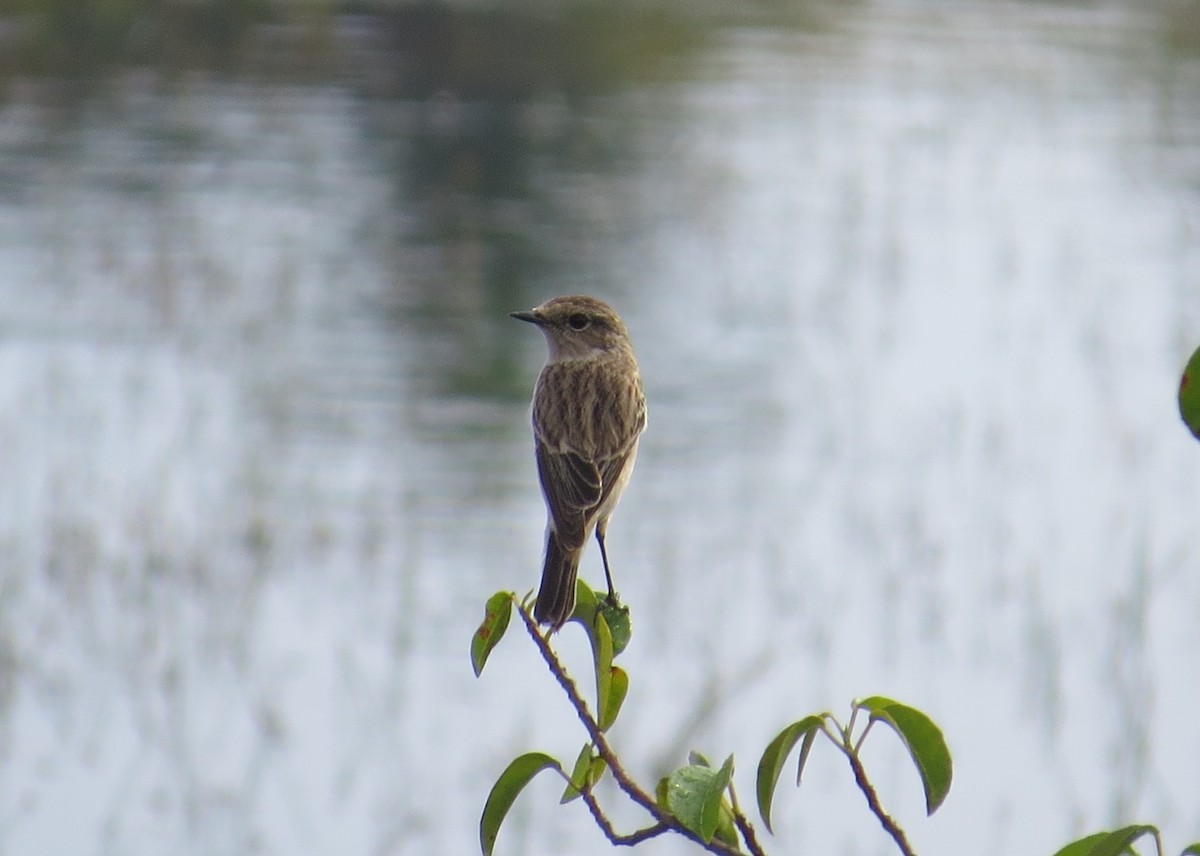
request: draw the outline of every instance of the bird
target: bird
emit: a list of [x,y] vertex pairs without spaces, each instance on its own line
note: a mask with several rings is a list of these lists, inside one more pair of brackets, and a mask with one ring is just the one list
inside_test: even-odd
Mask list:
[[605,542],[608,523],[634,469],[640,437],[647,424],[647,408],[639,369],[626,326],[615,310],[599,299],[581,295],[557,296],[529,310],[510,313],[511,317],[536,325],[545,336],[549,355],[537,378],[531,407],[537,470],[547,509],[546,546],[541,580],[534,609],[535,620],[555,632],[573,615],[578,567],[585,545],[594,532],[605,570],[609,603],[617,603]]

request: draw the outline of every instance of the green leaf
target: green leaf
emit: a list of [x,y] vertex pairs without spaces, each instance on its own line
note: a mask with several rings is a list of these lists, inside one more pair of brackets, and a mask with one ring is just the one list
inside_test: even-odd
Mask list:
[[480,841],[482,853],[486,856],[491,854],[501,825],[516,798],[528,782],[538,773],[547,768],[555,768],[562,772],[561,766],[557,760],[545,753],[531,752],[514,759],[499,777],[489,793],[480,822]]
[[716,832],[721,820],[721,809],[727,807],[731,812],[730,817],[732,821],[732,807],[728,807],[725,798],[725,793],[728,789],[733,779],[733,755],[729,755],[721,766],[720,770],[716,771],[716,779],[713,785],[712,796],[709,801],[711,808],[707,802],[705,807],[706,817],[710,811],[713,815],[713,832]]
[[579,798],[584,790],[593,787],[599,780],[607,768],[607,764],[602,757],[594,753],[591,743],[584,745],[575,763],[568,783],[560,800],[560,804],[565,804]]
[[1065,846],[1055,853],[1054,856],[1089,856],[1094,846],[1109,834],[1105,832],[1101,832],[1092,834],[1077,840]]
[[595,593],[581,577],[576,579],[576,599],[571,618],[579,621],[589,628],[592,623],[593,618],[599,607],[599,602]]
[[803,739],[797,774],[797,786],[806,759],[812,744],[825,718],[819,715],[810,715],[788,726],[775,737],[767,747],[759,761],[756,780],[756,789],[759,811],[768,830],[773,832],[770,817],[771,807],[776,786],[787,758],[797,741]]
[[[1132,843],[1145,834],[1153,835],[1158,855],[1163,856],[1157,828],[1151,825],[1131,825],[1117,830],[1095,833],[1071,843],[1056,852],[1055,856],[1118,856],[1133,852]],[[1186,856],[1187,850],[1180,856]]]
[[490,597],[485,606],[485,617],[472,638],[471,645],[471,659],[475,677],[480,675],[490,654],[503,636],[509,624],[514,596],[511,592],[500,591]]
[[629,676],[620,666],[612,666],[610,672],[609,692],[605,705],[601,709],[599,724],[602,731],[607,731],[616,720],[627,694],[629,686]]
[[612,636],[594,591],[581,579],[576,580],[576,604],[571,618],[580,622],[585,629],[592,649],[597,692],[596,703],[601,729],[606,731],[615,719],[628,688],[628,676],[623,674],[624,685],[618,688],[617,698],[613,698],[613,647]]
[[622,646],[628,642],[628,619],[627,610],[600,603],[594,591],[581,579],[577,579],[576,588],[576,603],[572,618],[580,622],[585,628],[592,648],[597,690],[596,705],[601,730],[607,730],[615,721],[627,693],[629,684],[628,675],[622,670],[616,668],[611,664],[616,653],[613,634],[608,622],[608,617],[613,616],[623,623],[624,640]]
[[569,780],[560,800],[560,804],[565,804],[580,797],[585,786],[593,755],[591,744],[585,744],[582,748],[573,767]]
[[796,786],[799,787],[801,783],[802,773],[813,744],[819,731],[813,730],[805,734],[802,740],[798,759],[796,777]]
[[[735,848],[739,845],[738,835],[731,802],[724,796],[732,776],[733,766],[733,759],[731,755],[718,772],[718,777],[723,776],[725,784],[718,792],[719,798],[717,809],[717,820],[714,837]],[[706,768],[711,768],[711,762],[701,753],[693,751],[689,753],[689,763]]]
[[1111,832],[1108,837],[1100,842],[1093,848],[1091,856],[1119,856],[1132,850],[1131,845],[1135,840],[1148,834],[1152,836],[1156,845],[1156,852],[1162,856],[1162,851],[1159,831],[1154,825],[1130,825],[1121,829]]
[[1178,396],[1179,409],[1182,418],[1194,436],[1200,439],[1200,347],[1192,355],[1187,364],[1181,378]]
[[656,803],[663,809],[670,812],[668,801],[669,777],[661,777],[656,786],[655,795]]
[[1196,842],[1191,844],[1181,852],[1180,856],[1200,856],[1200,842]]
[[875,696],[855,703],[856,707],[869,710],[872,720],[883,721],[894,729],[904,742],[920,774],[926,798],[927,814],[931,815],[940,807],[947,795],[952,781],[952,760],[941,730],[929,717],[919,710],[881,696]]
[[631,638],[632,631],[629,611],[628,607],[612,605],[605,600],[600,606],[600,611],[609,627],[612,635],[613,649],[614,658],[622,653],[626,648]]
[[[592,644],[597,693],[597,708],[601,716],[601,731],[608,727],[603,721],[604,714],[613,705],[611,700],[613,667],[612,662],[612,637],[606,622],[598,611],[593,616],[588,635]],[[619,711],[620,702],[616,706]]]
[[595,755],[592,760],[588,775],[589,786],[594,787],[600,780],[608,767],[606,760],[599,755]]
[[739,844],[737,828],[731,803],[726,799],[722,798],[720,805],[718,821],[714,837],[733,848],[737,848]]
[[732,776],[733,760],[731,755],[718,771],[710,767],[693,764],[676,770],[668,776],[665,791],[666,807],[683,825],[696,834],[706,843],[711,842],[719,826],[723,796]]
[[594,622],[597,614],[602,615],[610,630],[614,657],[623,652],[630,641],[632,630],[628,607],[621,606],[610,602],[607,597],[602,598],[580,577],[576,582],[576,600],[574,609],[571,617],[589,628]]

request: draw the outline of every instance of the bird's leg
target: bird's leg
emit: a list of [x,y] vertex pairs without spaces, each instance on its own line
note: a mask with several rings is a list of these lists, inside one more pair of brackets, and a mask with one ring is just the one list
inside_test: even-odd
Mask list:
[[605,536],[602,528],[598,526],[596,530],[596,538],[600,548],[608,589],[607,602],[614,606],[618,604],[617,595],[615,591],[608,561],[605,544]]

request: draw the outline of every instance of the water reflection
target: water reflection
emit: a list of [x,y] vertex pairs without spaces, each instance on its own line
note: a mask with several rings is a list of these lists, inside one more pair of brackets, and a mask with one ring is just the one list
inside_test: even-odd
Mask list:
[[[15,852],[276,852],[460,852],[469,848],[489,781],[513,753],[538,746],[571,757],[581,740],[570,715],[518,641],[498,652],[483,683],[471,679],[464,647],[487,593],[535,585],[542,519],[524,410],[541,351],[505,314],[555,292],[592,291],[611,299],[630,320],[653,407],[637,479],[612,526],[613,569],[635,611],[634,690],[616,737],[647,779],[691,749],[738,752],[742,771],[787,717],[881,691],[928,708],[948,729],[959,778],[942,814],[927,824],[903,757],[880,751],[881,789],[924,852],[984,841],[983,852],[1050,852],[1080,826],[1157,819],[1176,842],[1198,822],[1186,793],[1200,748],[1189,729],[1197,588],[1191,568],[1196,449],[1173,415],[1173,383],[1200,326],[1191,230],[1198,118],[1188,56],[1159,59],[1159,23],[1138,13],[991,4],[810,9],[821,26],[640,26],[629,40],[621,18],[588,17],[591,43],[569,41],[578,19],[416,10],[336,19],[313,67],[288,70],[301,38],[247,27],[229,75],[196,62],[118,70],[94,86],[11,80],[0,118],[0,438],[5,454],[0,625],[0,845]],[[784,849],[885,853],[839,764],[816,757],[805,790],[779,802]],[[587,819],[535,785],[501,843],[537,853],[607,850]],[[533,34],[556,50],[512,56]]]

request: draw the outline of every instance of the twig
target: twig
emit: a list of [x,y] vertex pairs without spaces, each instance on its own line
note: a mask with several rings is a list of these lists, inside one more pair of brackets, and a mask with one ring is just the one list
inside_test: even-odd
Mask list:
[[669,831],[670,827],[662,823],[657,823],[650,827],[644,828],[628,834],[618,833],[604,814],[590,787],[580,792],[595,820],[611,843],[615,845],[631,846]]
[[742,836],[752,856],[765,856],[765,851],[762,850],[753,827],[749,820],[741,810],[732,780],[728,783],[734,821]]
[[[861,734],[855,742],[852,750],[857,753],[865,740],[876,720],[874,719],[869,719]],[[850,729],[854,728],[852,722],[849,727]],[[857,714],[857,708],[853,713]],[[849,730],[846,734],[850,734]]]
[[[655,819],[658,825],[668,828],[692,840],[710,852],[730,856],[739,856],[740,850],[716,839],[706,842],[696,833],[684,826],[673,816],[660,807],[654,799],[637,785],[622,767],[617,756],[572,680],[566,673],[549,644],[547,637],[542,634],[531,614],[518,604],[518,612],[548,667],[566,694],[597,751],[605,761],[619,787],[636,803],[648,811]],[[594,815],[599,809],[597,805],[593,810]]]
[[916,856],[903,830],[884,810],[873,787],[868,780],[865,769],[855,752],[839,744],[848,759],[853,771],[856,783],[866,798],[870,810],[878,819],[883,827],[893,839],[905,856]]

